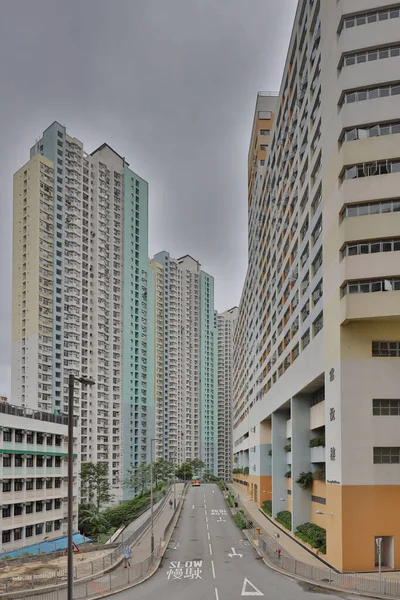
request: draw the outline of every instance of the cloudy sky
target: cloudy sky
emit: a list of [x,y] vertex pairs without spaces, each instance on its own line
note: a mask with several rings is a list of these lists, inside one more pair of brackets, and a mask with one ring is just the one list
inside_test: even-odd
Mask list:
[[257,90],[278,90],[297,0],[84,0],[4,0],[0,5],[0,131],[1,149],[0,172],[0,271],[2,288],[0,298],[0,394],[10,392],[12,175],[29,157],[29,148],[52,121],[57,120],[66,125],[70,134],[82,140],[88,152],[105,141],[126,157],[131,167],[150,183],[149,251],[151,255],[164,249],[176,257],[189,253],[215,278],[216,308],[223,310],[239,302],[247,262],[246,215],[247,198],[246,187],[247,152]]

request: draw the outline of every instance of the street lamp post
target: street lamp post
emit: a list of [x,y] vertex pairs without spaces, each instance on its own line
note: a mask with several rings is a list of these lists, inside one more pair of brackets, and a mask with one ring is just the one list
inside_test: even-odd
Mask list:
[[75,380],[84,385],[94,385],[94,380],[84,377],[76,377],[70,372],[68,383],[68,540],[67,563],[68,583],[67,596],[67,600],[73,600],[74,571],[73,562],[73,463],[73,435],[74,413],[73,399],[74,397],[74,386]]
[[155,438],[151,438],[151,446],[150,450],[151,460],[150,473],[151,495],[151,553],[153,556],[154,550],[154,531],[153,508],[154,499],[153,490],[153,444],[156,440]]
[[174,511],[176,508],[176,478],[174,473],[173,487],[174,493]]

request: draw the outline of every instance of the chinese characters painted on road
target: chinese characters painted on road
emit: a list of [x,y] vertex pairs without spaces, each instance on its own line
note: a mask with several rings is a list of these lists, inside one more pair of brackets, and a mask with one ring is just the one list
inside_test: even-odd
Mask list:
[[167,580],[178,579],[182,579],[180,580],[189,579],[202,579],[202,560],[197,561],[171,561],[169,568],[167,571]]

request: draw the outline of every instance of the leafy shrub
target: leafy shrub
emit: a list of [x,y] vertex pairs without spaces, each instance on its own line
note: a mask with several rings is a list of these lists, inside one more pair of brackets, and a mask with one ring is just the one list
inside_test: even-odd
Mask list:
[[327,481],[326,480],[326,471],[324,467],[313,472],[312,477],[313,475],[313,480]]
[[232,472],[234,474],[243,474],[243,468],[241,467],[236,467],[238,468],[234,468]]
[[272,456],[272,449],[269,449],[268,454],[268,456]]
[[266,500],[263,502],[262,509],[263,511],[270,516],[272,516],[272,500]]
[[292,525],[292,516],[290,511],[285,510],[277,513],[276,520],[277,521],[290,531],[291,531]]
[[315,437],[309,440],[309,446],[310,448],[317,447],[325,447],[325,436],[321,436],[319,437]]
[[305,490],[310,488],[312,484],[313,479],[313,475],[312,472],[301,472],[296,482],[297,483],[299,484],[301,488]]
[[288,444],[283,447],[283,450],[288,453],[289,452],[291,452],[291,443]]
[[284,476],[287,478],[291,478],[291,471],[287,471]]
[[298,526],[295,535],[305,542],[312,546],[315,549],[324,554],[326,554],[326,530],[318,525],[308,522]]
[[238,528],[242,530],[245,529],[246,529],[246,522],[243,516],[240,512],[237,512],[233,517],[235,523]]
[[248,466],[243,469],[243,474],[245,475],[249,475],[249,468]]

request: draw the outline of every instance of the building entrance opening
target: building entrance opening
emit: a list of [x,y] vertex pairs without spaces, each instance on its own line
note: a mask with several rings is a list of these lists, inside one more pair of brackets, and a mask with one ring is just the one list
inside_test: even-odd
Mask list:
[[394,536],[375,536],[375,567],[379,568],[379,564],[383,568],[394,568]]

